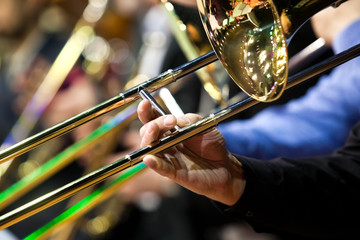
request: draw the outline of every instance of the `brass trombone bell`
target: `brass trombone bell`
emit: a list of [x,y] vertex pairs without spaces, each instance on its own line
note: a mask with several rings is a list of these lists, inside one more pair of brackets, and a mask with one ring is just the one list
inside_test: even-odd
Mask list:
[[134,87],[94,107],[1,151],[0,152],[0,164],[27,152],[45,142],[64,134],[89,121],[120,107],[139,99],[139,91],[143,89],[152,92],[194,71],[219,59],[231,77],[243,91],[258,101],[272,101],[278,98],[285,88],[288,70],[288,61],[286,40],[290,41],[292,35],[300,26],[314,14],[338,0],[295,0],[291,1],[285,0],[234,0],[230,1],[220,0],[197,0],[199,12],[210,41],[217,56],[211,52],[177,68],[169,71]]
[[[215,126],[220,122],[255,104],[258,98],[249,98],[226,108],[203,119],[198,122],[181,129],[173,136],[169,136],[160,140],[158,144],[142,148],[128,155],[121,159],[41,197],[0,217],[0,229],[5,228],[42,210],[74,194],[87,187],[100,182],[112,175],[141,162],[145,155],[158,153],[199,133]],[[215,52],[211,52],[199,58],[147,81],[97,106],[17,144],[7,150],[0,152],[0,161],[16,156],[33,148],[50,139],[65,133],[76,127],[109,111],[139,99],[139,92],[144,89],[150,93],[201,67],[206,65],[216,60]],[[286,64],[280,63],[281,67],[275,66],[277,62],[265,63],[271,58],[265,58],[264,66],[260,64],[263,55],[258,47],[252,48],[259,58],[255,60],[255,66],[260,73],[269,68],[269,74],[280,70],[279,76],[284,74],[287,79],[287,54],[285,39],[290,39],[295,25],[300,26],[299,22],[290,21],[295,14],[283,15],[283,12],[300,14],[302,19],[307,19],[318,11],[336,1],[322,0],[292,1],[297,8],[289,10],[283,6],[288,0],[281,1],[277,6],[273,1],[250,0],[234,1],[232,11],[235,11],[236,6],[241,3],[253,6],[256,12],[252,12],[257,18],[252,17],[247,19],[234,20],[225,26],[243,32],[239,27],[232,24],[242,25],[241,20],[246,22],[260,19],[259,15],[270,9],[271,13],[266,13],[266,19],[273,17],[271,21],[257,22],[251,26],[262,26],[262,23],[279,24],[266,30],[269,37],[277,31],[281,35],[277,41],[281,44],[281,51],[285,51],[286,59],[281,57],[279,61],[286,60]],[[235,32],[228,35],[222,32],[224,38],[214,38],[213,46],[221,61],[226,63],[225,68],[230,71],[230,66],[238,69],[241,58],[233,57],[234,63],[225,62],[232,55],[237,56],[239,49],[248,51],[249,35],[242,36]],[[314,68],[302,75],[295,75],[293,81],[289,81],[286,87],[290,87],[315,75],[321,73],[346,61],[350,58],[360,55],[360,47],[356,45],[355,51],[345,53],[318,68]],[[214,21],[212,15],[206,15],[209,10],[216,12],[220,10],[219,0],[210,1],[202,0],[199,10],[205,24]],[[279,82],[271,80],[271,87],[263,91],[257,91],[267,94],[259,96],[261,100],[273,100],[285,89],[285,82]],[[223,50],[224,44],[235,44],[235,51]],[[266,50],[266,54],[275,52],[278,46],[272,45],[270,51]],[[207,30],[210,39],[219,32]],[[260,30],[246,27],[246,33]],[[250,71],[249,65],[243,64],[242,70]],[[286,28],[283,27],[282,18],[288,19]],[[239,38],[238,41],[245,43],[236,45],[235,36]],[[248,52],[241,52],[240,57],[246,57]],[[260,88],[267,84],[258,81]],[[248,78],[251,85],[254,76]],[[227,0],[224,8],[225,10],[229,5]],[[255,41],[259,43],[263,36]],[[224,18],[225,22],[232,19]],[[248,75],[241,75],[244,79]],[[220,44],[223,39],[223,45]]]
[[211,44],[218,57],[226,70],[235,83],[246,93],[253,98],[259,101],[266,102],[273,101],[279,98],[286,86],[288,71],[288,62],[287,43],[299,27],[313,15],[336,1],[332,0],[310,0],[306,1],[300,0],[289,1],[281,0],[197,0],[199,10],[203,24]]
[[[198,121],[186,127],[179,129],[175,135],[171,135],[161,139],[157,144],[150,146],[146,146],[136,151],[125,156],[117,161],[103,167],[49,193],[5,214],[0,217],[0,230],[8,227],[63,200],[92,185],[99,183],[107,178],[128,168],[140,163],[145,155],[154,154],[158,153],[202,132],[214,127],[219,123],[258,103],[255,99],[249,97]],[[360,56],[360,44],[348,50],[292,76],[289,80],[288,88],[292,87],[310,78],[322,73],[347,61],[355,57]]]

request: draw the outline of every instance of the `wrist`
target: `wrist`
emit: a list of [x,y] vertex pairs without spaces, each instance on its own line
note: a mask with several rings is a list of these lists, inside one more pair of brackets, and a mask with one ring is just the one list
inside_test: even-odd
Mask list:
[[229,187],[228,187],[226,196],[222,202],[223,203],[229,206],[231,206],[235,204],[241,197],[243,193],[245,188],[246,182],[244,171],[241,162],[231,154],[229,152],[229,164],[230,182]]

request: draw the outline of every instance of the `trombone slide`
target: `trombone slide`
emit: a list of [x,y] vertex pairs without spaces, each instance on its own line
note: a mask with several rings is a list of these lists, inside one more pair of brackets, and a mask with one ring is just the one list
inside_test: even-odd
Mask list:
[[[258,101],[250,97],[245,99],[198,121],[186,127],[180,129],[175,135],[171,135],[161,139],[156,145],[146,146],[112,163],[62,187],[32,201],[1,216],[0,217],[0,230],[8,227],[67,198],[84,189],[92,185],[99,183],[109,177],[121,171],[140,163],[145,155],[154,154],[158,153],[202,132],[214,127],[219,123],[256,104]],[[287,84],[287,88],[294,86],[312,77],[322,73],[347,61],[360,55],[360,43],[348,50],[334,56],[315,65],[310,68],[296,74],[289,78],[289,84]]]

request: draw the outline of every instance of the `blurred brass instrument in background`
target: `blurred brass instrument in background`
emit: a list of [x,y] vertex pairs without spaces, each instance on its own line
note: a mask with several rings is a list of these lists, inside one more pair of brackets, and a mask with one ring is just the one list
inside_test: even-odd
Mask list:
[[[103,159],[106,155],[110,154],[111,146],[116,145],[116,139],[114,138],[132,122],[136,116],[136,108],[132,106],[114,117],[114,118],[85,138],[64,150],[51,159],[51,155],[55,155],[55,150],[62,145],[58,142],[62,139],[55,139],[44,145],[42,145],[30,154],[29,159],[20,164],[18,171],[22,178],[17,182],[0,193],[0,209],[3,209],[58,172],[76,160],[80,155],[90,151],[92,152],[91,157],[95,161],[90,161],[89,166],[87,166],[85,172],[90,172],[100,167],[103,163],[98,159]],[[83,48],[85,49],[84,56],[86,60],[89,54],[95,55],[97,53],[89,53],[88,46],[93,50],[92,42],[100,48],[95,50],[102,51],[101,46],[108,45],[103,39],[100,43],[94,41],[100,41],[101,39],[95,35],[95,31],[92,29],[91,40],[86,39],[85,44],[78,48],[70,54],[64,55],[63,53],[52,69],[57,69],[61,61],[65,61],[65,56],[71,59],[70,63],[74,63],[73,59],[77,59]],[[188,59],[198,56],[194,47],[191,46],[191,41],[184,30],[179,33],[181,26],[174,26],[172,30],[174,35],[182,35],[181,40],[187,43],[182,49],[186,47],[191,50],[191,54]],[[96,73],[95,78],[101,78],[102,73],[98,74],[91,70],[94,65],[102,66],[100,70],[97,66],[93,69],[103,71],[104,67],[109,60],[103,59],[101,63],[90,63],[86,61],[86,70],[91,74]],[[92,5],[87,5],[82,16],[76,25],[74,33],[81,26],[92,27],[84,19],[85,13],[90,11],[89,9]],[[68,238],[67,234],[76,229],[76,223],[71,224],[67,224],[68,228],[61,228],[61,233],[60,238]],[[89,188],[69,201],[69,207],[88,194],[92,190]],[[211,77],[204,68],[201,75],[208,78],[202,83],[206,86]],[[62,52],[69,52],[73,45],[67,43]],[[181,88],[182,82],[179,82],[176,86],[171,88],[172,92],[176,92],[177,88]],[[102,2],[101,9],[98,14],[105,12],[106,2]],[[125,90],[127,85],[135,85],[131,82],[139,78],[135,77],[125,85]],[[178,18],[173,10],[171,14],[171,18]],[[65,77],[66,71],[62,71],[63,73],[59,78]],[[109,197],[103,197],[104,202]],[[87,205],[87,209],[94,208]],[[99,16],[94,20],[99,21]],[[215,102],[220,101],[216,97]],[[136,75],[135,70],[132,75]],[[219,93],[215,94],[215,96],[219,96]],[[91,231],[95,234],[95,229]],[[141,54],[139,58],[141,62]],[[98,152],[102,152],[103,156]],[[101,218],[105,222],[105,218]],[[92,1],[92,4],[97,2]],[[91,22],[92,26],[95,23]]]
[[0,162],[5,162],[30,150],[87,122],[118,108],[122,109],[129,104],[139,99],[139,92],[144,89],[151,93],[202,67],[207,65],[219,59],[229,74],[239,87],[251,97],[225,108],[187,127],[181,129],[174,135],[163,138],[155,146],[147,146],[138,150],[75,181],[70,183],[12,211],[0,216],[0,223],[1,229],[6,228],[52,205],[73,195],[81,190],[98,183],[115,174],[140,163],[145,155],[158,153],[214,126],[228,118],[261,101],[264,102],[277,100],[284,90],[353,58],[360,54],[360,46],[355,47],[288,78],[288,67],[287,44],[297,29],[314,14],[326,7],[338,2],[334,0],[327,0],[291,1],[291,7],[288,1],[274,1],[248,0],[236,1],[198,0],[198,6],[201,18],[203,22],[214,51],[204,55],[179,67],[148,80],[86,111],[16,144],[0,152]]

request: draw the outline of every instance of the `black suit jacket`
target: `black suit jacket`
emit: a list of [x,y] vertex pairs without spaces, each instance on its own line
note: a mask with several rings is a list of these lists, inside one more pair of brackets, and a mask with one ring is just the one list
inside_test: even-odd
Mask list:
[[345,146],[335,152],[330,156],[299,159],[292,159],[280,158],[269,161],[263,161],[241,157],[237,158],[242,162],[246,175],[246,185],[244,194],[237,204],[230,208],[222,208],[226,213],[245,220],[258,232],[268,232],[275,233],[285,239],[360,239],[360,223],[359,219],[360,213],[360,121],[353,129]]

